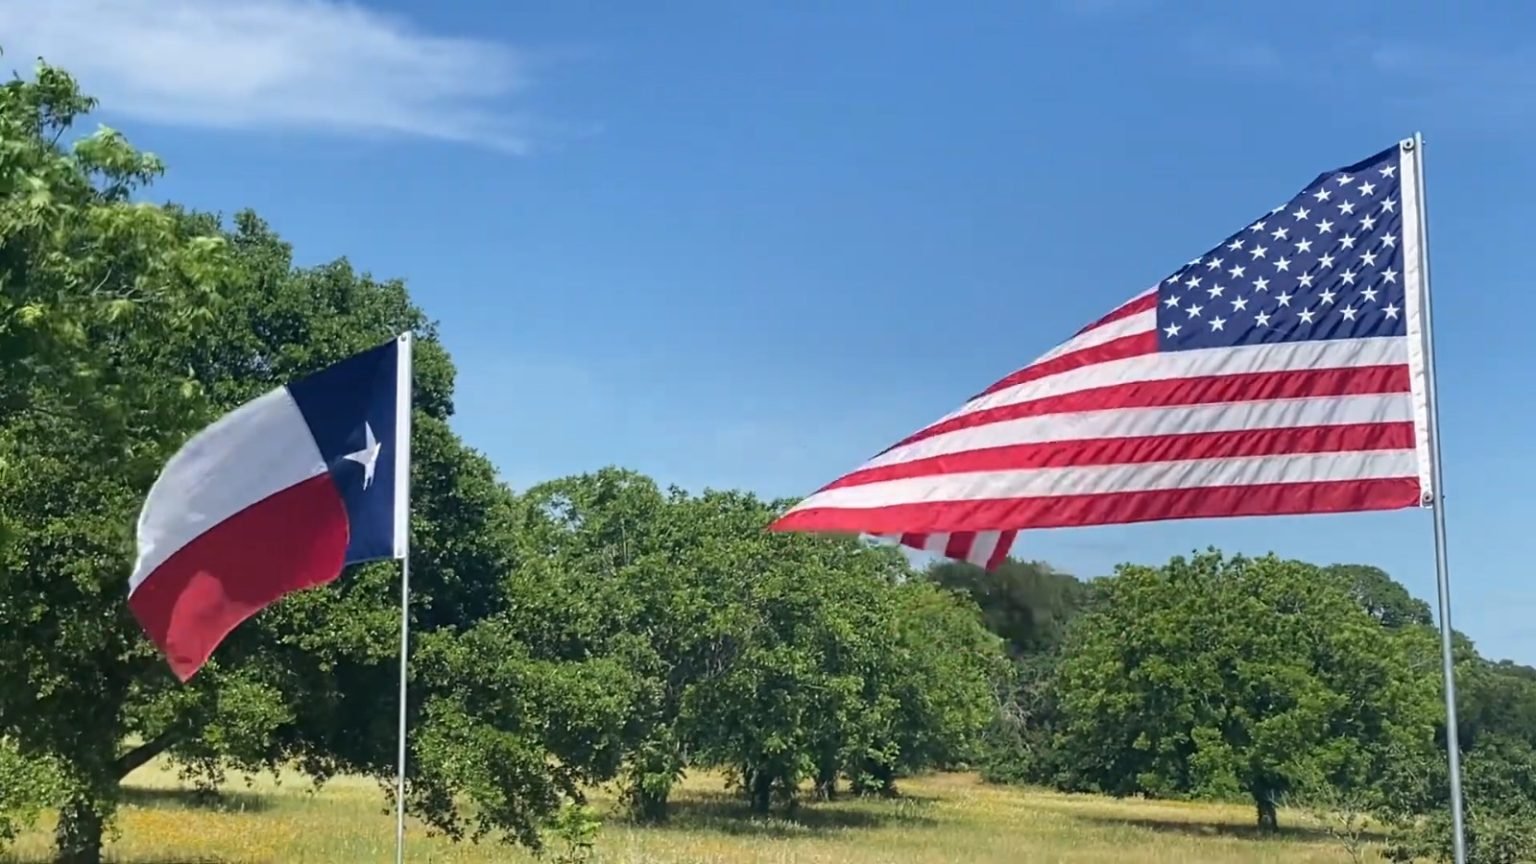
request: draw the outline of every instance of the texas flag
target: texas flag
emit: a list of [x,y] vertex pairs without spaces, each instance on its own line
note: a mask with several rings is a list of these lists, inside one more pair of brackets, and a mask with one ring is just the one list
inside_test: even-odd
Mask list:
[[195,435],[170,459],[148,494],[137,524],[138,558],[129,583],[129,607],[182,682],[191,678],[234,627],[288,593],[333,581],[348,564],[405,556],[407,545],[411,345],[409,333],[247,402]]

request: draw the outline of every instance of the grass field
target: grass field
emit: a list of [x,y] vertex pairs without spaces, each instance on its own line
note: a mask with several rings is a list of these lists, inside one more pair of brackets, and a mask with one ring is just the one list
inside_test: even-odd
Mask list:
[[[751,818],[712,776],[690,778],[676,798],[674,821],[664,828],[631,827],[613,812],[611,797],[593,799],[605,821],[595,861],[603,864],[985,864],[1165,862],[1169,864],[1292,864],[1351,861],[1346,851],[1298,814],[1281,812],[1283,834],[1274,838],[1255,838],[1250,807],[1113,800],[989,786],[968,775],[943,775],[905,781],[903,799],[890,801],[848,800],[805,806],[794,820]],[[250,789],[236,783],[218,806],[197,805],[171,772],[152,764],[129,779],[129,802],[121,812],[118,837],[108,845],[108,859],[117,862],[392,862],[394,819],[382,794],[372,782],[342,779],[315,795],[303,779],[256,778]],[[495,845],[455,845],[411,825],[407,860],[418,862],[531,862],[527,854]],[[21,839],[19,861],[48,861],[49,824]]]

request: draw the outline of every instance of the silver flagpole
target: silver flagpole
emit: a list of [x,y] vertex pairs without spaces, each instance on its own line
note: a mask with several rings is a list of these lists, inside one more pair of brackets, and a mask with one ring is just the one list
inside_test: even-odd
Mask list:
[[1446,730],[1453,829],[1453,851],[1455,864],[1466,864],[1462,784],[1452,634],[1452,628],[1440,433],[1430,292],[1430,260],[1422,133],[1415,133],[1413,140],[1404,144],[1415,151],[1414,165],[1422,288],[1422,314],[1429,438],[1431,457],[1432,498],[1438,606],[1446,714]]
[[397,495],[395,521],[397,552],[402,561],[401,586],[398,703],[396,802],[396,863],[403,864],[405,844],[405,798],[407,743],[407,713],[410,580],[409,539],[412,393],[411,333],[400,335],[396,403],[396,473]]

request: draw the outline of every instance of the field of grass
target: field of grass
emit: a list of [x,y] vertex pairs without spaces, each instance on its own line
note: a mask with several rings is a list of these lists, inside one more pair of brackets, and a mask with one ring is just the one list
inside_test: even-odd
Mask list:
[[[1295,864],[1351,861],[1344,848],[1297,814],[1282,811],[1280,837],[1255,838],[1250,807],[1115,800],[989,786],[968,775],[941,775],[905,781],[899,801],[847,800],[804,806],[793,820],[751,817],[713,776],[691,777],[675,798],[675,817],[665,828],[634,828],[614,812],[612,798],[599,796],[592,801],[605,818],[595,859],[596,864],[985,864],[1119,864],[1137,862],[1176,864]],[[394,817],[378,787],[369,781],[341,779],[314,794],[301,778],[256,778],[250,788],[235,783],[217,806],[198,803],[164,767],[151,765],[130,777],[128,802],[120,813],[118,836],[108,845],[108,860],[140,864],[180,862],[392,862]],[[412,824],[408,838],[409,862],[532,862],[527,854],[497,845],[455,845]],[[50,824],[21,838],[19,861],[48,861]]]

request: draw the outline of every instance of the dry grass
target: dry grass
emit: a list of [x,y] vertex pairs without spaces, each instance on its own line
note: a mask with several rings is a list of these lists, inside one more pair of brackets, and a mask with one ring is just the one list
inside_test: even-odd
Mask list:
[[[1169,864],[1295,864],[1350,861],[1344,850],[1296,814],[1281,813],[1288,829],[1278,838],[1255,838],[1249,807],[1113,800],[988,786],[969,775],[944,775],[906,781],[904,798],[895,801],[851,800],[804,806],[794,820],[750,818],[714,777],[692,777],[675,797],[675,818],[664,828],[638,828],[625,823],[605,795],[593,800],[605,817],[596,864],[985,864],[1165,862]],[[217,806],[200,805],[165,768],[150,765],[129,779],[129,801],[121,811],[119,836],[108,845],[109,861],[143,863],[156,862],[380,862],[393,860],[393,818],[378,787],[369,781],[345,779],[328,784],[318,795],[301,778],[254,778],[248,789],[235,784]],[[455,845],[411,825],[407,859],[414,862],[530,862],[525,853],[493,845]],[[18,849],[22,861],[47,861],[48,824],[23,838]]]

